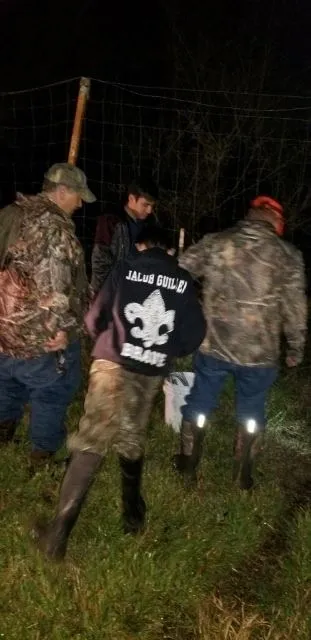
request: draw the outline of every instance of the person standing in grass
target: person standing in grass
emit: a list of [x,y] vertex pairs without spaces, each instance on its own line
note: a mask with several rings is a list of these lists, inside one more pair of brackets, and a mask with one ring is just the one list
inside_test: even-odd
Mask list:
[[79,386],[81,378],[80,347],[80,338],[83,331],[83,319],[89,303],[89,286],[87,280],[83,250],[76,236],[72,215],[85,202],[93,203],[96,199],[88,188],[85,174],[81,170],[66,163],[52,165],[45,175],[42,192],[33,196],[19,196],[17,200],[0,212],[0,444],[6,444],[12,440],[27,403],[31,406],[30,426],[31,452],[30,456],[31,468],[35,469],[50,461],[65,439],[65,418],[67,409]]
[[185,477],[196,482],[196,470],[202,454],[203,441],[209,416],[216,407],[219,395],[228,376],[232,374],[236,383],[236,414],[238,426],[235,444],[234,478],[239,479],[241,489],[249,489],[253,485],[252,470],[253,459],[262,446],[261,442],[266,420],[265,407],[268,393],[278,374],[281,338],[284,333],[288,346],[286,362],[289,367],[295,367],[302,361],[307,330],[307,302],[303,259],[301,253],[282,238],[284,227],[283,208],[277,201],[265,196],[259,196],[252,203],[245,220],[240,222],[233,228],[223,232],[205,235],[201,241],[191,247],[182,255],[179,264],[197,278],[202,279],[204,312],[207,323],[207,332],[194,361],[195,382],[183,408],[180,451],[174,459],[175,468]]
[[188,355],[198,348],[204,337],[206,328],[201,306],[197,299],[191,275],[179,267],[176,259],[170,254],[171,245],[164,231],[156,227],[143,230],[136,242],[137,253],[120,262],[110,274],[86,316],[86,326],[95,343],[84,412],[78,431],[69,437],[68,444],[70,455],[69,465],[62,484],[57,512],[52,522],[44,526],[37,524],[32,532],[40,548],[47,556],[57,559],[64,557],[68,539],[93,480],[110,446],[116,451],[119,457],[122,483],[123,525],[125,533],[136,533],[144,527],[146,505],[141,495],[141,483],[145,446],[146,426],[154,400],[163,379],[170,370],[173,358]]

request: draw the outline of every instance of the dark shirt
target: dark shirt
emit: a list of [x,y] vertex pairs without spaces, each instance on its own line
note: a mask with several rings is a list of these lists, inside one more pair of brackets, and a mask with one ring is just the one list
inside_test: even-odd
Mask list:
[[110,273],[87,315],[85,321],[89,332],[95,341],[94,349],[92,354],[95,359],[104,359],[119,363],[127,369],[146,375],[152,376],[167,375],[174,357],[181,357],[192,353],[200,346],[205,334],[206,326],[201,307],[197,299],[192,279],[189,273],[178,266],[177,260],[161,249],[153,248],[139,253],[120,262]]

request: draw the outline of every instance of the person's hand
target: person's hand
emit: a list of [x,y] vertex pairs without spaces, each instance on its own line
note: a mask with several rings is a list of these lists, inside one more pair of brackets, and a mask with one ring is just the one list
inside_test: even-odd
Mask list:
[[286,359],[286,363],[287,367],[292,368],[297,367],[298,365],[298,361],[296,357],[294,356],[287,356]]
[[67,347],[68,343],[68,339],[67,334],[65,331],[59,330],[54,337],[49,339],[46,343],[46,348],[50,351],[58,351],[63,350]]

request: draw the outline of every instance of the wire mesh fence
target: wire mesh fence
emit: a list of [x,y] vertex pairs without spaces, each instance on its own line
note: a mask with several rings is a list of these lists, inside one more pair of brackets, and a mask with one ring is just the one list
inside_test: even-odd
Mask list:
[[[84,208],[76,217],[78,233],[88,251],[92,243],[97,215],[114,208],[123,196],[128,183],[142,174],[152,175],[160,187],[159,218],[177,235],[180,226],[185,227],[188,242],[203,232],[221,228],[242,215],[249,199],[259,192],[266,192],[281,200],[286,205],[288,225],[291,229],[308,223],[298,212],[308,204],[311,172],[310,149],[311,98],[300,96],[286,96],[134,86],[91,80],[91,94],[84,123],[78,163],[86,172],[91,187],[98,197],[98,203]],[[40,189],[43,175],[49,164],[67,159],[79,82],[76,78],[55,84],[18,92],[0,94],[0,156],[2,199],[5,204],[17,191],[34,192]]]

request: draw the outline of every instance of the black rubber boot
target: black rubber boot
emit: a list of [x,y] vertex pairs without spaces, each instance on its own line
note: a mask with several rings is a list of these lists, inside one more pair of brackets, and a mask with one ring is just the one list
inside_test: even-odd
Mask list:
[[203,450],[203,443],[205,435],[205,429],[197,427],[194,423],[183,420],[180,435],[181,440],[180,453],[175,455],[173,458],[173,468],[183,476],[186,486],[192,486],[197,484],[197,476],[196,471],[202,456]]
[[233,482],[238,482],[241,490],[249,490],[254,486],[253,473],[253,468],[255,457],[263,450],[263,437],[262,433],[250,434],[243,427],[238,429],[235,440],[234,451]]
[[124,458],[120,456],[119,458],[121,473],[122,501],[122,510],[123,530],[125,534],[136,534],[144,529],[146,506],[145,502],[140,493],[143,467],[143,458],[133,461]]
[[18,421],[14,420],[8,420],[10,419],[0,422],[0,445],[2,444],[6,444],[12,441],[14,437],[15,432],[18,425]]
[[72,455],[61,486],[57,513],[54,519],[46,525],[42,525],[38,522],[33,531],[33,536],[40,550],[51,559],[58,560],[63,559],[66,553],[68,539],[72,529],[76,522],[89,489],[102,462],[102,457],[95,453],[75,451]]

